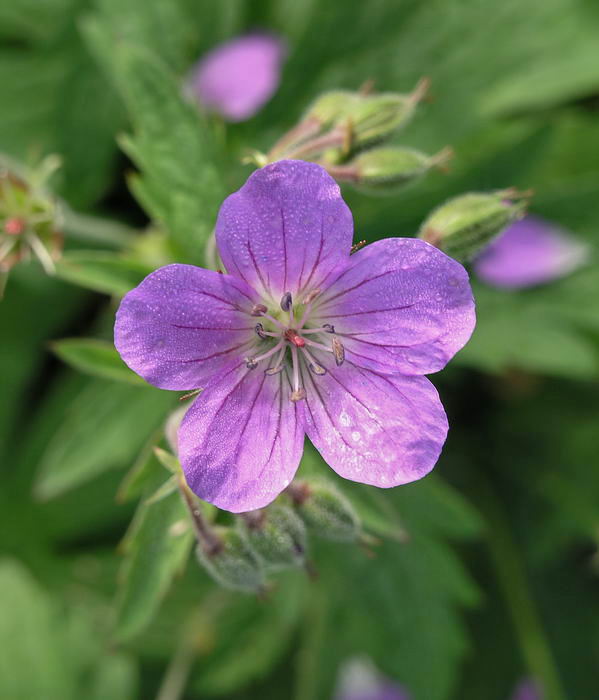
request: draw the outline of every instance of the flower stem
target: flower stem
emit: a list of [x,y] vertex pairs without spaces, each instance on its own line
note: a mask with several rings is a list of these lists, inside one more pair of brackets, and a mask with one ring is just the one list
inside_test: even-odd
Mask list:
[[208,554],[212,555],[218,553],[222,547],[222,543],[210,526],[201,512],[197,503],[194,499],[187,484],[181,476],[179,483],[179,489],[185,504],[191,516],[194,528],[198,541]]
[[179,700],[184,692],[194,659],[196,652],[193,642],[189,634],[184,633],[179,641],[178,645],[166,671],[157,695],[155,700]]
[[531,675],[543,686],[545,700],[565,700],[566,698],[552,652],[547,641],[540,617],[533,600],[520,554],[512,536],[506,516],[490,486],[480,477],[477,481],[476,495],[489,524],[488,544],[500,587],[513,624],[523,657]]

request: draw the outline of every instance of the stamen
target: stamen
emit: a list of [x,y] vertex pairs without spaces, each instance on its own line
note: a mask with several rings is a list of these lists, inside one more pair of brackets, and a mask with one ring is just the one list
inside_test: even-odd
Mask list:
[[267,311],[267,307],[265,305],[261,304],[255,304],[252,308],[251,312],[250,312],[252,316],[261,316],[265,315]]
[[292,329],[287,329],[284,334],[285,339],[291,343],[296,347],[302,348],[306,345],[306,340],[298,334],[296,330]]
[[297,348],[293,345],[291,345],[292,369],[292,382],[293,390],[290,399],[293,401],[298,401],[305,398],[306,394],[304,389],[300,388],[299,381],[299,361]]
[[313,356],[309,352],[306,348],[300,349],[306,358],[308,366],[311,372],[318,376],[322,376],[326,374],[327,370],[315,360]]
[[275,346],[265,353],[261,355],[250,358],[245,358],[246,367],[249,369],[255,369],[259,362],[270,357],[282,348],[284,348],[284,340],[282,339]]
[[345,352],[344,348],[342,344],[335,336],[332,341],[332,345],[334,357],[336,362],[337,366],[341,366],[345,359]]
[[291,292],[285,292],[281,299],[280,304],[282,310],[287,312],[291,310],[293,301]]
[[333,348],[324,344],[309,340],[310,339],[304,339],[306,345],[317,348],[321,350],[323,350],[327,352],[334,352]]
[[307,294],[303,301],[303,305],[308,305],[312,303],[315,298],[321,293],[321,289],[315,289],[313,290]]
[[316,328],[302,329],[302,334],[321,333],[335,333],[335,329],[333,325],[326,323],[320,328]]
[[274,364],[266,370],[265,369],[265,374],[270,375],[274,375],[280,373],[284,368],[282,361],[286,352],[286,345],[282,345],[278,356]]
[[299,388],[291,393],[290,397],[290,401],[297,402],[306,398],[306,393],[305,389],[301,388]]
[[264,331],[264,327],[261,323],[257,323],[254,329],[257,335],[262,339],[266,339],[267,337]]

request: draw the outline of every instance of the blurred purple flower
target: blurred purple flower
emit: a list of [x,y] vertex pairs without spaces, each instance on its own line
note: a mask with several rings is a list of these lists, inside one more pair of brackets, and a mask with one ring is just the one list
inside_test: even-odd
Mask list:
[[147,381],[161,388],[177,391],[204,388],[187,413],[178,432],[179,456],[189,485],[197,495],[223,509],[240,512],[267,506],[290,482],[298,467],[306,434],[331,467],[344,478],[388,488],[420,479],[434,467],[447,433],[447,419],[436,390],[423,375],[440,370],[469,339],[475,323],[474,304],[467,273],[460,264],[422,240],[393,238],[375,242],[350,257],[353,229],[352,217],[334,180],[319,165],[298,161],[280,161],[253,173],[241,189],[226,199],[217,218],[216,241],[228,275],[178,263],[156,270],[124,298],[116,316],[115,345],[126,363]]
[[538,686],[532,679],[525,679],[520,683],[519,683],[510,699],[513,700],[543,700],[542,695]]
[[523,288],[550,281],[568,274],[584,263],[588,256],[587,247],[553,225],[539,218],[528,216],[513,224],[500,236],[487,247],[474,263],[475,272],[480,279],[493,286],[508,288]]
[[340,670],[338,686],[333,700],[411,700],[411,696],[400,686],[392,682],[377,671],[369,659],[355,658],[345,663]]
[[285,55],[285,44],[280,38],[266,34],[253,34],[236,38],[221,44],[206,54],[194,67],[188,86],[189,91],[205,106],[219,113],[227,120],[233,122],[243,121],[254,115],[271,97],[279,86],[281,65]]

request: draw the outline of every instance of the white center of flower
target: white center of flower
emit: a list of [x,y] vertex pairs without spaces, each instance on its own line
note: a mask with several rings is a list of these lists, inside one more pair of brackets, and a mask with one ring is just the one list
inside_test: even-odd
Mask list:
[[342,364],[345,358],[343,345],[335,335],[335,328],[331,324],[325,323],[318,327],[310,327],[310,317],[313,310],[313,303],[321,291],[317,289],[307,294],[298,305],[304,307],[297,316],[291,292],[286,292],[281,299],[280,308],[288,317],[278,318],[269,313],[268,307],[260,303],[253,307],[251,315],[265,319],[255,325],[255,332],[261,339],[268,342],[270,347],[261,354],[245,358],[246,366],[250,369],[255,369],[261,362],[266,361],[267,366],[264,371],[268,375],[278,374],[285,369],[287,350],[290,350],[292,391],[290,397],[293,402],[306,398],[306,390],[301,386],[300,375],[300,362],[304,363],[313,374],[321,376],[327,372],[322,363],[318,361],[319,354],[324,352],[332,354],[338,367]]

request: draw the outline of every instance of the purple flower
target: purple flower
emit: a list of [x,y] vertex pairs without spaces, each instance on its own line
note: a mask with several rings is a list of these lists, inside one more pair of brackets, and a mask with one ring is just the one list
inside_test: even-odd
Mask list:
[[461,265],[422,240],[394,238],[375,242],[350,257],[353,230],[352,217],[334,180],[318,165],[299,161],[280,161],[253,173],[243,187],[224,201],[216,225],[217,244],[228,275],[175,263],[155,271],[124,298],[116,316],[115,344],[125,362],[147,381],[161,388],[180,391],[203,387],[203,391],[187,412],[178,432],[179,456],[189,485],[198,496],[226,510],[241,512],[266,506],[289,484],[298,467],[306,434],[331,467],[344,478],[388,488],[420,479],[434,467],[447,433],[446,416],[434,386],[422,375],[440,370],[469,339],[475,323],[474,304],[466,271]]
[[539,218],[528,216],[513,224],[498,238],[490,244],[475,262],[474,269],[480,279],[493,286],[508,288],[523,288],[550,281],[568,274],[584,263],[588,256],[587,247],[553,225]]
[[280,81],[281,66],[285,53],[285,46],[282,40],[274,36],[266,34],[254,34],[236,38],[218,46],[203,57],[194,68],[189,83],[189,90],[207,107],[219,113],[227,120],[233,122],[243,121],[251,117],[269,100],[276,90]]
[[337,690],[333,700],[410,700],[411,696],[400,686],[392,682],[381,674],[377,670],[367,658],[355,658],[345,663],[341,668]]
[[538,686],[532,679],[525,679],[516,687],[512,696],[511,695],[511,700],[542,700],[542,695]]

